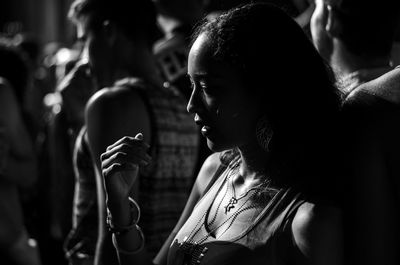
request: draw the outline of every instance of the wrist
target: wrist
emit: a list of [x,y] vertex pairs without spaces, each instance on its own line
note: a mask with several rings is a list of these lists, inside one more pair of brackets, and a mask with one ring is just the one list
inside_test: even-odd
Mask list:
[[130,198],[125,202],[117,206],[121,209],[117,210],[115,208],[111,210],[107,208],[107,225],[110,232],[120,234],[124,234],[128,232],[138,224],[140,217],[140,210],[139,205],[132,199]]
[[112,222],[112,223],[117,225],[122,226],[128,225],[131,221],[132,220],[130,210],[129,200],[127,197],[126,200],[122,200],[117,202],[115,201],[111,202],[107,202],[107,218],[113,221]]
[[129,210],[129,197],[125,197],[115,198],[107,197],[106,204],[107,207],[112,213],[117,212],[126,211],[128,208]]

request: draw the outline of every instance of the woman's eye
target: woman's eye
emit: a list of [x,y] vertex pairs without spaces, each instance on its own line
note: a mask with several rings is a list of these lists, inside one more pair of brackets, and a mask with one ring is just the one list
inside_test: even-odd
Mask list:
[[211,91],[209,85],[205,84],[207,83],[201,82],[200,81],[200,86],[201,88],[204,92],[209,94]]
[[215,94],[216,92],[216,90],[214,86],[205,81],[201,80],[195,81],[197,80],[192,80],[190,77],[190,83],[192,91],[195,89],[197,89],[203,93],[210,96]]

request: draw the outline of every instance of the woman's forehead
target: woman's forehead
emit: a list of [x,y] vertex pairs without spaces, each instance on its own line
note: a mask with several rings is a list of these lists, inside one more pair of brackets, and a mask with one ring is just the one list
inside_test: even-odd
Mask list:
[[199,74],[203,74],[203,72],[207,69],[209,69],[212,64],[213,64],[212,59],[208,37],[204,34],[201,34],[195,41],[192,46],[189,53],[188,64],[188,70],[189,74],[194,74],[195,72]]
[[202,57],[206,56],[210,56],[211,51],[210,40],[208,36],[204,33],[203,33],[199,35],[194,42],[190,50],[189,57],[192,56],[192,58]]
[[188,68],[189,72],[194,69],[200,71],[204,71],[206,68],[208,72],[209,71],[216,73],[227,68],[232,68],[222,58],[216,58],[213,46],[209,37],[205,34],[201,34],[196,40],[193,44],[189,54],[188,64]]

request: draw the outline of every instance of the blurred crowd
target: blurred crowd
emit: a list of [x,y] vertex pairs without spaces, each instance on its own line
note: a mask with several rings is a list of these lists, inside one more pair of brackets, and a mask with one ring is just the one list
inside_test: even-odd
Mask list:
[[[0,264],[26,265],[69,264],[151,264],[228,264],[295,264],[400,264],[400,67],[400,4],[395,0],[263,0],[258,1],[168,0],[75,0],[66,15],[77,30],[74,44],[68,46],[54,42],[43,45],[28,32],[4,33],[0,36]],[[234,236],[260,225],[258,232],[232,242],[224,234]],[[218,240],[247,247],[250,251],[210,244]],[[216,77],[205,76],[214,70]]]

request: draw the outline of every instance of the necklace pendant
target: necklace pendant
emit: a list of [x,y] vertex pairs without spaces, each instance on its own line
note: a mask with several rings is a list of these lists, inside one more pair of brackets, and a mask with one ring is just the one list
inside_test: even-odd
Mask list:
[[232,197],[229,201],[227,205],[225,207],[224,205],[225,213],[226,214],[228,214],[231,210],[235,208],[235,204],[237,204],[238,200],[234,197]]

